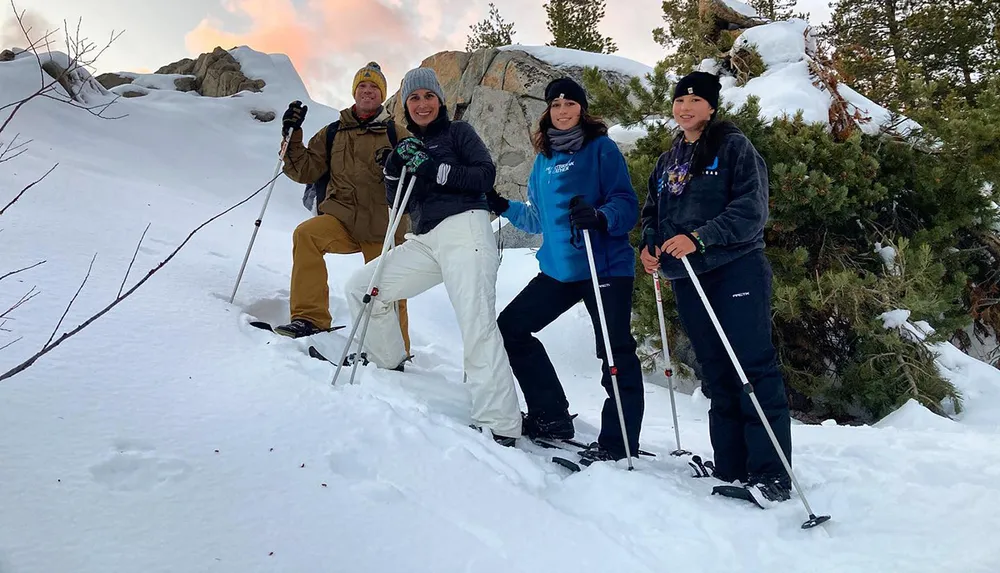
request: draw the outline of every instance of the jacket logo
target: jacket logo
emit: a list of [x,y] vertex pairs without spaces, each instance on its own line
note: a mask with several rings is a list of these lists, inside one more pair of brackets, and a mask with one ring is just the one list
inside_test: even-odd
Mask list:
[[704,172],[705,175],[716,176],[720,173],[718,172],[719,166],[719,159],[717,155],[711,165],[707,166]]
[[739,298],[749,296],[751,293],[749,291],[745,291],[747,292],[736,293],[732,295],[732,298]]
[[546,167],[546,173],[550,175],[554,173],[559,174],[564,173],[569,171],[571,167],[575,165],[574,161],[570,160],[569,162],[552,166]]

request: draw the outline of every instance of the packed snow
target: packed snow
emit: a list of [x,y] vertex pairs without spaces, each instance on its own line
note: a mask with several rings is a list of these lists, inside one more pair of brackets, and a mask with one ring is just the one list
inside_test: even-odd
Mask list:
[[[136,294],[22,373],[0,384],[0,571],[7,573],[338,571],[478,572],[621,571],[997,572],[1000,550],[993,538],[1000,525],[1000,372],[941,344],[939,360],[965,395],[967,412],[949,423],[911,404],[881,426],[793,425],[794,465],[813,509],[834,519],[813,531],[799,529],[805,515],[797,497],[768,511],[710,495],[712,481],[693,479],[685,460],[667,455],[676,447],[667,391],[649,383],[641,445],[658,456],[638,459],[632,473],[621,464],[600,464],[572,476],[535,447],[503,448],[469,429],[469,397],[462,383],[461,341],[445,290],[439,286],[409,301],[414,361],[405,373],[359,368],[358,384],[331,387],[332,365],[305,356],[305,342],[276,337],[246,325],[250,319],[287,320],[292,229],[308,215],[300,202],[302,186],[281,177],[275,186],[234,305],[228,302],[263,194],[205,228]],[[287,59],[241,49],[237,58],[273,75],[262,93],[215,100],[166,91],[117,102],[112,109],[124,119],[107,121],[49,99],[38,99],[23,107],[0,138],[32,138],[28,153],[0,166],[2,203],[58,162],[58,168],[0,217],[0,274],[45,260],[45,264],[0,282],[0,306],[6,308],[36,284],[42,293],[15,311],[0,333],[0,346],[24,337],[0,353],[0,373],[23,361],[45,343],[97,254],[92,273],[59,332],[73,327],[114,298],[146,224],[151,223],[125,288],[163,260],[195,226],[267,183],[277,160],[279,124],[254,121],[249,109],[283,109],[291,97],[310,105],[304,129],[311,134],[337,113],[310,100]],[[582,440],[594,439],[603,398],[592,325],[580,305],[539,334],[565,383]],[[708,456],[707,400],[699,393],[677,396],[682,447]],[[503,308],[539,270],[530,250],[507,250],[499,273],[497,309]],[[37,89],[38,69],[31,59],[0,63],[0,106]],[[363,261],[354,255],[329,257],[332,309],[337,324],[350,321],[341,285]],[[342,330],[313,340],[326,355],[338,356],[347,335]]]
[[752,18],[758,18],[759,16],[756,10],[751,6],[738,0],[722,0],[725,5],[739,14]]
[[653,68],[645,64],[624,57],[611,54],[602,54],[573,49],[548,46],[541,46],[514,44],[498,48],[503,51],[512,50],[522,51],[556,67],[597,67],[603,70],[616,71],[624,75],[642,78],[647,74],[653,73]]

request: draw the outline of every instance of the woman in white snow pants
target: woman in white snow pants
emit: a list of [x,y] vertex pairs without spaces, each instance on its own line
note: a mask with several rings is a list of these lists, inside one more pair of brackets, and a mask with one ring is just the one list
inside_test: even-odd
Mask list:
[[[521,434],[521,418],[513,376],[496,321],[495,300],[499,258],[487,209],[486,192],[492,190],[496,170],[485,144],[468,123],[448,120],[444,95],[434,71],[426,67],[409,71],[403,79],[404,114],[413,137],[402,140],[385,161],[387,199],[392,205],[402,171],[406,168],[405,190],[411,176],[417,178],[405,209],[411,219],[411,230],[406,241],[385,254],[377,295],[371,302],[371,317],[363,350],[378,367],[391,369],[400,367],[408,359],[392,303],[398,300],[409,299],[443,282],[457,317],[463,340],[464,366],[472,396],[472,422],[478,428],[488,428],[497,442],[510,447]],[[353,275],[345,286],[354,319],[365,309],[363,298],[380,259],[375,259]]]

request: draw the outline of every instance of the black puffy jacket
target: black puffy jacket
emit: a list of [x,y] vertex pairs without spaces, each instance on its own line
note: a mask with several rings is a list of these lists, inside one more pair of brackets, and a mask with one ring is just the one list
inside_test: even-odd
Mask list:
[[[488,210],[485,193],[494,187],[496,168],[484,143],[471,125],[462,121],[449,121],[446,109],[442,106],[439,117],[424,129],[411,123],[408,130],[422,141],[429,155],[440,164],[448,167],[438,170],[436,178],[418,177],[405,211],[410,217],[413,234],[425,234],[446,218],[456,214],[475,209]],[[387,168],[385,181],[387,200],[391,206],[394,201],[399,178]],[[404,184],[403,192],[408,184],[408,179]]]

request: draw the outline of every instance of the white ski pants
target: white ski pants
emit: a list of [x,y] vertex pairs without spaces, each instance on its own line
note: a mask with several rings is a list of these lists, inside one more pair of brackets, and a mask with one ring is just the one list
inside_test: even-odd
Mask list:
[[[385,255],[381,277],[377,284],[378,294],[371,302],[371,319],[363,345],[369,359],[381,368],[393,368],[407,358],[393,302],[411,298],[443,282],[456,315],[463,341],[464,367],[472,397],[472,421],[500,436],[521,437],[521,419],[514,379],[496,320],[496,287],[499,259],[487,210],[472,210],[450,216],[427,233],[420,235],[408,234],[404,243],[392,249]],[[355,321],[364,308],[363,297],[381,258],[376,258],[352,275],[344,287]]]

